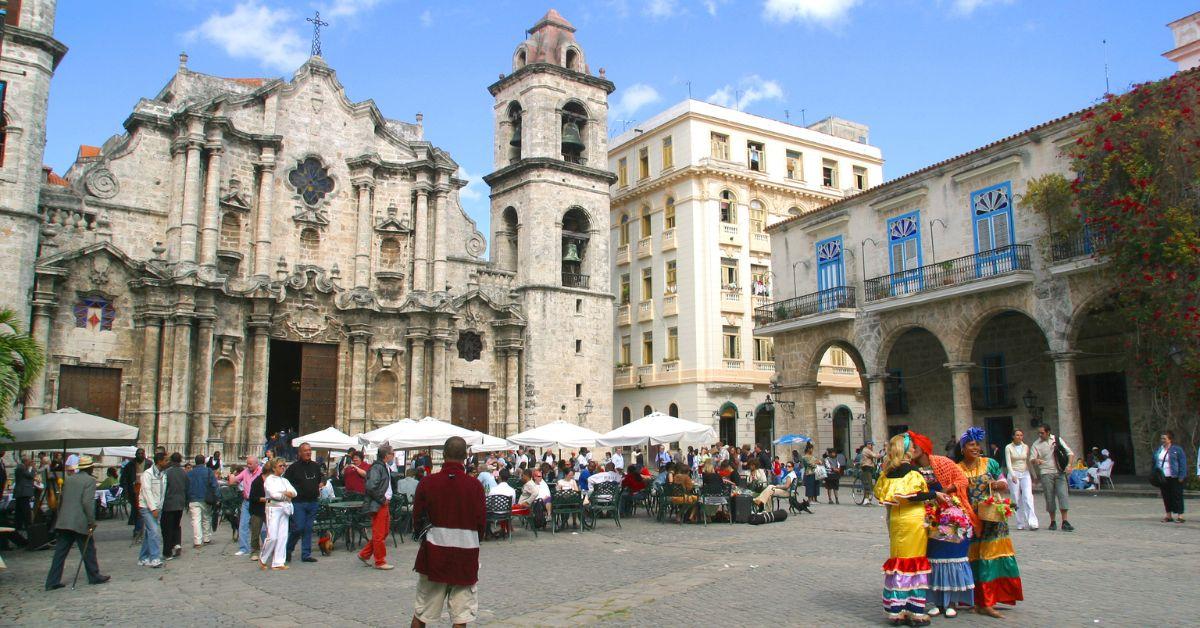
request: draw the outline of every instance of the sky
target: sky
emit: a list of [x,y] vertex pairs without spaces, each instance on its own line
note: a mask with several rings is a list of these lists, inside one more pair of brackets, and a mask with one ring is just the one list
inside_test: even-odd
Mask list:
[[1112,92],[1171,74],[1176,67],[1160,55],[1174,46],[1167,23],[1200,10],[1196,0],[603,0],[441,2],[409,0],[133,0],[109,2],[59,1],[55,36],[70,48],[52,82],[45,161],[61,174],[69,167],[80,144],[98,145],[119,132],[139,98],[152,98],[172,76],[184,50],[194,71],[230,77],[289,77],[308,56],[313,28],[305,19],[318,9],[329,24],[322,32],[323,54],[353,101],[373,99],[386,117],[408,121],[424,113],[425,139],[450,152],[470,182],[461,195],[465,209],[488,234],[488,192],[480,177],[492,170],[492,99],[485,88],[511,69],[511,56],[529,28],[552,6],[571,22],[593,72],[603,67],[618,89],[610,98],[610,136],[690,96],[773,118],[812,123],[831,114],[870,126],[870,143],[882,148],[888,180],[1094,103],[1104,95],[1106,75]]

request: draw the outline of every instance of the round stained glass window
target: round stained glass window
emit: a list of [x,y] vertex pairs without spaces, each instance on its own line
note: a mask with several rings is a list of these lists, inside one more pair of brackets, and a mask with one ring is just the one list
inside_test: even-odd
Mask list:
[[327,168],[315,157],[308,157],[299,163],[295,169],[290,172],[288,178],[289,182],[307,205],[315,206],[321,202],[323,198],[333,190],[334,184],[333,179],[329,176]]

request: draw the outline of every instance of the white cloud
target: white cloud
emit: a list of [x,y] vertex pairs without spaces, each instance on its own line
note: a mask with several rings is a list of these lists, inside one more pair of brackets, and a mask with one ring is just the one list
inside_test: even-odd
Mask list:
[[482,185],[482,179],[469,174],[465,167],[460,166],[456,176],[467,181],[467,185],[459,190],[460,199],[471,201],[477,201],[482,199],[484,195],[481,189]]
[[811,21],[824,25],[829,25],[842,20],[862,0],[765,0],[763,6],[763,17],[770,21],[782,23]]
[[677,0],[649,0],[644,8],[644,13],[648,16],[654,18],[667,18],[676,15],[680,10]]
[[1013,0],[953,0],[951,5],[953,13],[963,16],[968,16],[978,9],[990,6],[1005,4],[1011,4]]
[[371,9],[380,3],[382,0],[333,0],[326,7],[322,17],[350,17]]
[[724,3],[725,0],[703,0],[702,4],[709,15],[715,17],[717,14],[718,8],[720,4]]
[[433,25],[433,16],[430,10],[427,9],[421,13],[419,17],[419,21],[423,27],[428,28]]
[[782,88],[777,81],[765,79],[757,75],[750,75],[740,80],[737,85],[728,84],[717,90],[705,100],[710,103],[742,110],[759,101],[783,101],[784,93]]
[[628,119],[645,106],[661,101],[661,96],[654,87],[640,82],[623,89],[616,103],[610,107],[609,117],[612,121]]
[[257,60],[264,68],[288,71],[296,69],[308,58],[309,42],[296,31],[294,25],[304,23],[286,9],[275,9],[262,5],[256,0],[240,1],[229,14],[214,13],[200,25],[185,36],[189,40],[204,40],[219,47],[231,57]]

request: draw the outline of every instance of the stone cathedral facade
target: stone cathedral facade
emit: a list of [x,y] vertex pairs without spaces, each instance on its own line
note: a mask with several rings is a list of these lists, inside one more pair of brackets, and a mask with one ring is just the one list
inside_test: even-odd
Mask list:
[[[331,425],[353,435],[408,417],[433,416],[501,436],[561,418],[606,431],[611,418],[611,297],[607,288],[609,174],[605,169],[607,98],[613,83],[590,73],[570,25],[553,10],[536,24],[514,54],[512,70],[489,88],[496,99],[495,172],[485,179],[492,187],[493,241],[489,258],[484,236],[460,206],[458,167],[448,152],[425,140],[420,113],[412,123],[386,118],[373,102],[350,102],[331,67],[314,55],[289,80],[224,78],[194,72],[182,55],[179,69],[156,96],[141,99],[124,123],[125,132],[96,147],[84,147],[62,179],[46,170],[28,229],[36,230],[36,257],[24,253],[18,267],[34,271],[26,302],[33,334],[47,348],[48,366],[26,401],[26,417],[69,405],[139,425],[143,440],[189,451],[263,442],[264,435],[282,429],[310,432]],[[28,13],[54,3],[25,0]]]

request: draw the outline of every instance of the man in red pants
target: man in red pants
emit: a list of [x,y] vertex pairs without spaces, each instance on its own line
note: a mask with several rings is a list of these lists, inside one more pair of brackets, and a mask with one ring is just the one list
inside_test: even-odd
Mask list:
[[385,444],[378,447],[376,459],[368,471],[365,481],[365,497],[364,512],[372,515],[372,531],[371,538],[357,556],[365,565],[372,566],[371,558],[374,557],[373,568],[381,570],[392,570],[394,566],[386,562],[386,549],[385,540],[390,528],[390,500],[392,496],[392,474],[389,466],[395,457],[391,445]]

